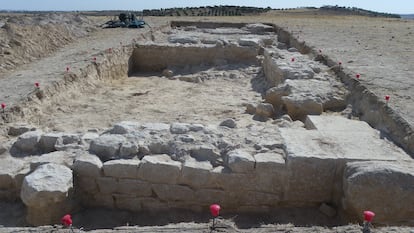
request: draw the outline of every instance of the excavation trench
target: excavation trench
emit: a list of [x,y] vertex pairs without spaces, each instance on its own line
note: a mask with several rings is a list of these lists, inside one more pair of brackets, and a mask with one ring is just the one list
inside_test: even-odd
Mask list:
[[[394,166],[397,174],[404,168],[397,167],[400,161],[411,161],[410,156],[392,143],[380,139],[378,132],[363,122],[349,119],[358,116],[391,138],[408,152],[412,152],[410,128],[383,103],[370,94],[341,67],[335,67],[334,62],[275,25],[261,24],[251,25],[247,24],[172,22],[168,39],[159,43],[137,43],[104,53],[99,61],[88,64],[79,71],[66,73],[63,80],[38,92],[2,115],[4,122],[14,122],[25,119],[39,129],[9,141],[10,162],[17,165],[1,188],[4,200],[23,200],[27,209],[26,223],[32,225],[55,224],[64,212],[73,212],[80,225],[90,228],[111,227],[127,224],[154,225],[185,221],[208,222],[208,217],[205,213],[211,203],[221,203],[225,217],[240,215],[236,221],[239,227],[252,227],[259,223],[294,223],[298,225],[337,225],[361,219],[361,208],[367,207],[356,200],[355,188],[369,196],[382,189],[383,183],[373,183],[374,188],[352,183],[351,177],[358,168],[366,166]],[[56,163],[69,167],[74,181],[54,199],[40,195],[26,195],[30,191],[28,179],[37,174],[61,169]],[[403,211],[396,205],[386,210],[378,219],[378,224],[409,224],[410,210]],[[352,142],[356,128],[372,141]],[[113,220],[103,223],[98,221],[95,216],[113,216]],[[342,143],[346,141],[355,145],[355,149],[347,149]],[[384,114],[374,117],[371,112],[374,108]],[[384,205],[375,199],[368,204]],[[367,95],[371,98],[361,100],[357,97]],[[376,149],[365,145],[370,143],[377,145]],[[44,164],[53,160],[51,168]],[[27,147],[27,140],[36,142]],[[407,199],[405,192],[397,194]],[[398,212],[396,219],[389,216]]]

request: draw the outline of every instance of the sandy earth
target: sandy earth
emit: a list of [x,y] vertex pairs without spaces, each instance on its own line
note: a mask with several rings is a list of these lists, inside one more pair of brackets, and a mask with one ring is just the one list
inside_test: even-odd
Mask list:
[[[74,90],[65,94],[65,99],[51,100],[38,110],[40,114],[30,117],[30,123],[49,130],[70,131],[84,131],[94,128],[105,128],[116,122],[123,120],[133,120],[145,122],[168,122],[175,121],[214,124],[228,117],[233,117],[243,120],[248,120],[252,117],[244,113],[243,104],[252,101],[257,102],[261,97],[250,79],[259,75],[257,67],[226,67],[227,72],[212,69],[208,72],[216,78],[200,83],[191,83],[163,78],[157,76],[133,77],[107,82],[95,83],[88,91],[80,93]],[[392,96],[391,106],[400,112],[410,123],[414,125],[414,76],[414,59],[412,34],[414,30],[414,21],[406,21],[344,17],[320,17],[310,18],[273,16],[269,15],[256,18],[223,18],[229,21],[258,21],[274,23],[288,27],[298,36],[328,54],[343,62],[346,67],[361,73],[363,82],[370,86],[372,90],[380,96],[386,93]],[[75,70],[95,56],[99,57],[99,53],[109,48],[124,46],[148,30],[117,29],[92,31],[78,39],[70,37],[67,43],[62,43],[32,59],[28,58],[5,69],[0,79],[0,102],[14,103],[19,101],[32,91],[34,82],[40,82],[43,86],[60,79],[67,66]],[[335,228],[317,227],[296,227],[292,224],[277,225],[278,219],[273,219],[268,223],[258,221],[253,224],[251,218],[248,225],[239,224],[243,219],[234,220],[231,216],[227,216],[221,225],[227,227],[216,229],[217,232],[362,232],[359,225],[348,225]],[[116,232],[210,232],[206,218],[200,222],[176,223],[176,224],[135,228],[119,228]],[[51,227],[28,229],[0,228],[0,232],[70,232]],[[7,208],[11,210],[11,216],[0,215],[1,225],[11,226],[20,224],[18,220],[14,223],[5,220],[13,219],[13,213],[17,216],[22,210],[18,207],[1,205],[2,209]],[[410,232],[411,228],[396,227],[394,228],[378,228],[373,232]],[[149,23],[155,28],[164,24],[171,18],[148,18]],[[95,232],[110,232],[110,230],[96,230]],[[231,73],[235,74],[236,78],[230,78]],[[295,219],[294,214],[289,219]]]
[[[82,93],[73,90],[66,94],[64,104],[60,98],[49,103],[40,111],[44,113],[37,116],[39,124],[49,129],[60,131],[72,131],[76,129],[82,131],[95,128],[105,128],[111,126],[115,122],[126,120],[142,122],[173,122],[206,123],[217,124],[227,118],[252,117],[244,113],[243,103],[260,101],[261,95],[252,89],[251,76],[255,76],[260,67],[250,67],[244,72],[239,70],[215,71],[214,69],[207,71],[210,75],[218,75],[214,79],[199,83],[193,83],[177,80],[171,80],[157,76],[141,77],[128,77],[103,83]],[[237,74],[236,78],[232,79],[228,76],[231,74]]]

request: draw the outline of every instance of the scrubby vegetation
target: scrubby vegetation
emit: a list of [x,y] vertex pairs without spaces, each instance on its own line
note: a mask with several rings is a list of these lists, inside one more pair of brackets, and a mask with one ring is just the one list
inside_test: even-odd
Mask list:
[[354,7],[342,7],[337,5],[335,6],[326,5],[328,6],[323,6],[319,9],[322,10],[329,11],[333,11],[337,12],[341,14],[360,15],[376,17],[399,18],[401,18],[401,16],[397,14],[384,13],[372,11]]
[[144,16],[242,16],[246,15],[259,14],[271,10],[271,7],[265,8],[250,7],[234,6],[230,6],[224,5],[226,6],[210,6],[196,7],[176,8],[160,9],[144,10],[143,13]]

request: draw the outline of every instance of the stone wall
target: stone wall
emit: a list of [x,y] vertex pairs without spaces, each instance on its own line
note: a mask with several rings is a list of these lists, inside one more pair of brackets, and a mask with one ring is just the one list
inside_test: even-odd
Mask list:
[[258,55],[258,50],[253,47],[235,45],[204,45],[198,46],[178,45],[139,45],[133,50],[132,55],[129,60],[129,69],[128,74],[131,75],[138,72],[160,72],[168,68],[183,68],[202,65],[209,66],[237,63],[238,64],[256,64],[257,62],[256,56]]
[[[82,194],[83,204],[87,206],[101,206],[109,208],[125,209],[134,211],[147,210],[158,211],[173,208],[177,208],[201,211],[212,203],[220,203],[227,211],[244,212],[269,210],[278,206],[283,199],[283,183],[285,171],[284,160],[281,155],[273,154],[256,154],[258,161],[256,168],[254,157],[247,155],[250,159],[243,162],[234,160],[234,170],[221,166],[213,168],[209,162],[202,162],[194,160],[188,160],[183,163],[171,160],[168,155],[162,154],[160,155],[148,155],[139,160],[112,160],[101,164],[94,155],[86,155],[75,161],[74,166],[76,181],[75,185]],[[92,174],[85,174],[89,170],[97,171]]]

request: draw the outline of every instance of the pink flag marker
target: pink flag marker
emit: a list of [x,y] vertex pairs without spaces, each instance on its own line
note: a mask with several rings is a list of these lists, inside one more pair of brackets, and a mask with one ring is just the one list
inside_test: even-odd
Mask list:
[[385,95],[385,99],[387,103],[389,102],[390,98],[390,96],[389,95]]
[[68,65],[66,68],[66,72],[69,72],[70,69]]
[[360,74],[358,74],[360,73],[356,74],[356,78],[359,79],[360,78]]
[[39,82],[35,82],[35,84],[34,84],[36,88],[39,88],[40,86]]
[[213,224],[212,229],[215,229],[215,219],[219,216],[221,208],[220,205],[216,204],[212,204],[211,206],[210,204],[210,212],[213,217]]
[[1,107],[4,112],[5,107],[6,109],[6,104],[5,103],[1,103]]
[[375,215],[375,213],[371,211],[368,210],[363,212],[364,216],[364,221],[369,222],[369,223],[372,222],[373,219]]
[[291,58],[291,62],[294,62],[295,60],[295,58]]

